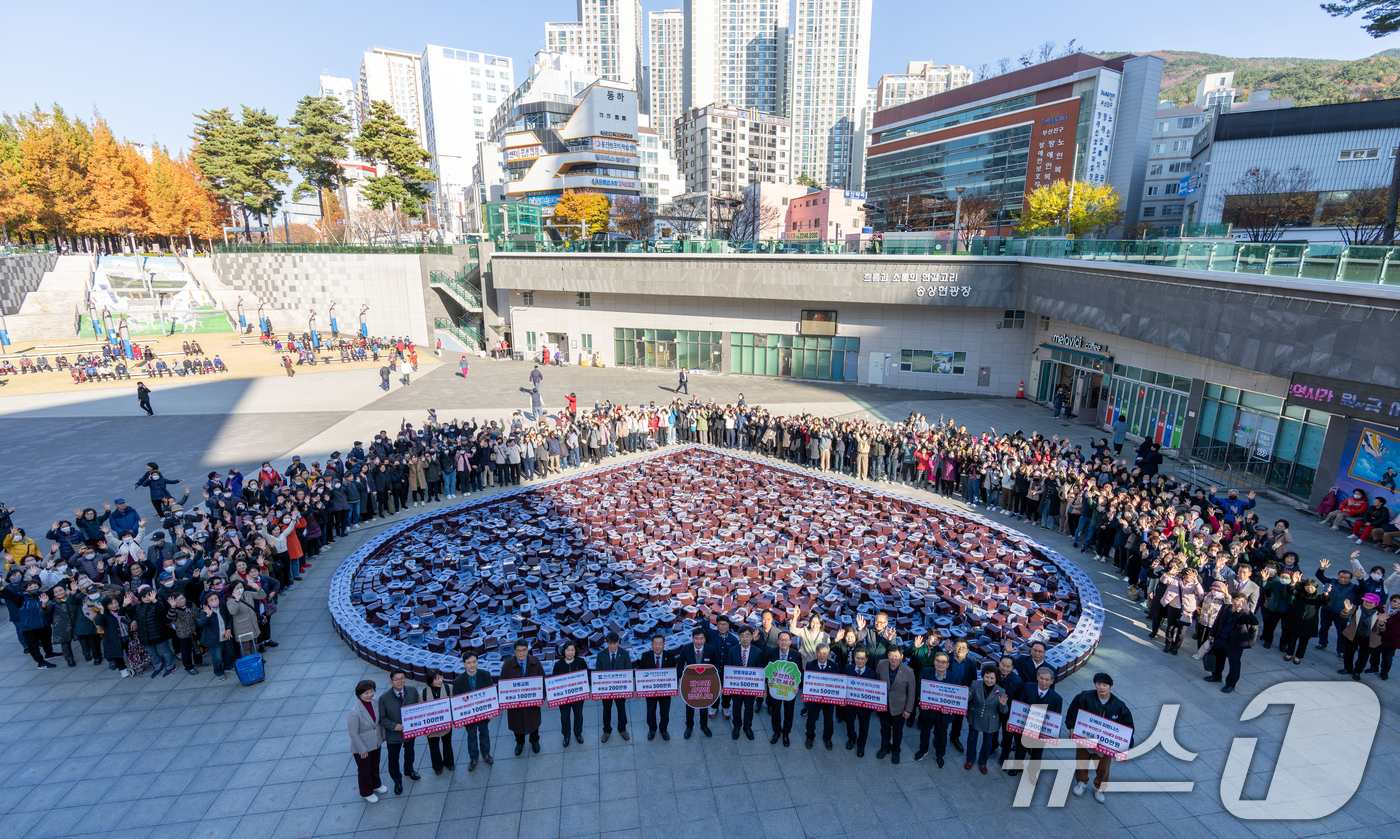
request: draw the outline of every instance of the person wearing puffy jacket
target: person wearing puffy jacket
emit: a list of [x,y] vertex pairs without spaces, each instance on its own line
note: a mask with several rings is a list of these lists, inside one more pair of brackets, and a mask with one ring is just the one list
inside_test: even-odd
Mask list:
[[1325,525],[1330,525],[1333,530],[1339,530],[1342,524],[1352,524],[1364,514],[1369,506],[1365,491],[1358,488],[1335,510],[1322,518],[1321,523]]

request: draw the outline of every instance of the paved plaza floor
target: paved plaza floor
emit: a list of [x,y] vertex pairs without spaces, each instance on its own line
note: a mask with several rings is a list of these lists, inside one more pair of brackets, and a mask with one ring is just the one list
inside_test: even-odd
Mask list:
[[[900,766],[843,751],[806,750],[799,735],[790,749],[767,744],[768,717],[755,721],[756,741],[730,740],[726,723],[716,720],[713,739],[682,740],[683,710],[674,707],[670,742],[645,740],[644,702],[630,702],[632,740],[601,743],[598,703],[585,706],[585,742],[563,749],[553,713],[544,714],[541,754],[516,757],[503,721],[492,722],[496,765],[435,776],[420,754],[422,779],[370,806],[359,799],[344,726],[356,681],[372,677],[384,688],[388,674],[356,658],[334,633],[324,602],[334,567],[380,527],[366,525],[331,547],[278,607],[265,682],[249,687],[201,675],[124,679],[91,664],[40,672],[7,636],[0,643],[0,834],[8,839],[88,835],[210,837],[399,836],[497,839],[567,837],[772,837],[1141,836],[1192,837],[1395,836],[1400,753],[1397,681],[1365,680],[1380,698],[1382,714],[1359,790],[1335,814],[1309,821],[1239,820],[1222,805],[1220,782],[1234,738],[1258,738],[1243,799],[1267,796],[1292,709],[1277,705],[1241,723],[1249,700],[1270,686],[1293,680],[1337,683],[1335,654],[1310,649],[1302,666],[1285,665],[1274,651],[1249,650],[1238,692],[1223,696],[1189,655],[1169,656],[1147,639],[1141,608],[1125,599],[1123,584],[1059,536],[1035,528],[1030,534],[1078,563],[1099,583],[1109,615],[1102,645],[1089,665],[1058,688],[1067,701],[1100,670],[1114,674],[1115,692],[1133,709],[1140,739],[1153,732],[1164,705],[1179,705],[1174,739],[1196,758],[1188,762],[1158,750],[1113,768],[1113,781],[1191,783],[1191,791],[1110,793],[1105,803],[1053,794],[1053,771],[1044,772],[1028,807],[1013,807],[1020,778],[964,771],[955,752],[944,769],[914,761],[909,737]],[[295,377],[156,385],[153,419],[137,409],[134,389],[0,397],[0,429],[11,442],[0,498],[31,533],[80,507],[122,496],[149,511],[146,495],[132,487],[149,459],[198,488],[209,470],[318,458],[427,415],[500,419],[527,406],[528,363],[477,361],[464,380],[453,359],[384,394],[373,371],[300,373]],[[970,426],[1065,435],[1085,444],[1102,434],[1023,401],[760,378],[694,376],[690,388],[698,396],[770,406],[779,411],[901,419],[912,409]],[[671,374],[605,369],[549,368],[542,389],[551,410],[572,390],[584,407],[599,399],[637,403],[672,399]],[[1261,500],[1260,517],[1288,516],[1307,572],[1324,556],[1344,565],[1351,544],[1285,505]],[[1354,709],[1338,707],[1307,725],[1331,729]],[[1367,549],[1364,562],[1390,564],[1391,556]]]

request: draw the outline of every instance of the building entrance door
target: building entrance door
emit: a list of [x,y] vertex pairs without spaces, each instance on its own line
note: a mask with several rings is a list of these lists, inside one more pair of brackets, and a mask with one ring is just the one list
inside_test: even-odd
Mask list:
[[870,352],[869,357],[868,378],[867,383],[873,385],[879,385],[883,383],[884,373],[885,354],[882,352]]
[[1097,373],[1083,370],[1076,370],[1074,376],[1073,397],[1070,403],[1079,422],[1092,425],[1097,423],[1100,398],[1103,376]]

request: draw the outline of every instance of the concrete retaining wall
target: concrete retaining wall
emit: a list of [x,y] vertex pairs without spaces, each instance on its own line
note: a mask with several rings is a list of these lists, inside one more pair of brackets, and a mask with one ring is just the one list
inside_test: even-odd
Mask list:
[[53,269],[57,259],[57,253],[45,253],[41,254],[18,254],[11,256],[0,257],[0,310],[7,316],[18,312],[26,294],[36,289],[45,273]]

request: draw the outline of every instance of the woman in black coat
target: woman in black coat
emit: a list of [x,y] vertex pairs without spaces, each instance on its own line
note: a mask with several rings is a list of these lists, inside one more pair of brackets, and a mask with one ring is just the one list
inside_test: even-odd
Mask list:
[[122,612],[121,602],[115,596],[108,596],[102,601],[103,611],[98,617],[97,625],[103,631],[102,650],[103,658],[109,662],[109,670],[125,670],[125,644],[127,640],[126,628],[128,619]]
[[1319,617],[1321,608],[1330,601],[1330,596],[1319,591],[1318,580],[1311,578],[1300,581],[1301,573],[1294,570],[1292,576],[1294,583],[1289,587],[1290,605],[1282,620],[1283,632],[1279,645],[1286,661],[1290,660],[1296,665],[1302,662],[1311,639],[1319,634]]
[[[564,747],[570,746],[570,718],[572,717],[572,726],[574,739],[581,744],[583,740],[582,733],[583,726],[582,705],[588,694],[583,694],[576,701],[559,706]],[[583,659],[577,655],[577,646],[571,641],[565,644],[562,651],[563,657],[556,662],[552,672],[553,677],[588,669]]]

